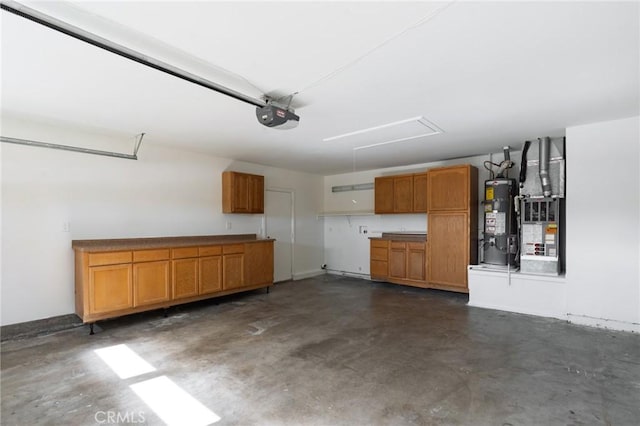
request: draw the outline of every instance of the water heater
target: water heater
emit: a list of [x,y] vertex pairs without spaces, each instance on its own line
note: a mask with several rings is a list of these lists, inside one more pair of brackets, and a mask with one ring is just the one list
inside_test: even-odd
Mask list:
[[491,265],[507,266],[516,264],[517,242],[517,224],[514,204],[514,200],[517,193],[516,179],[502,178],[497,178],[485,181],[483,256],[483,263]]

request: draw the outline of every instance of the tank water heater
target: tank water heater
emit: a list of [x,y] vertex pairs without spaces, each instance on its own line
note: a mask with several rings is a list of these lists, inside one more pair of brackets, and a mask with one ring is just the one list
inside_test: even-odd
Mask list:
[[517,193],[516,179],[502,178],[485,181],[484,222],[483,263],[491,265],[506,266],[516,264],[517,242],[517,224],[514,206],[514,198]]

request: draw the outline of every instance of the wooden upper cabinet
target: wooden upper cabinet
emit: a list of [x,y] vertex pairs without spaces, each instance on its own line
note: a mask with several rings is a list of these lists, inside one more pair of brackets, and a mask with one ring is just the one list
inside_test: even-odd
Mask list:
[[230,171],[225,171],[222,175],[222,195],[223,213],[264,213],[264,176],[250,174]]
[[249,211],[253,213],[264,213],[264,177],[256,175],[249,175],[248,183],[249,193]]
[[375,207],[374,209],[376,214],[394,213],[394,182],[393,177],[376,177],[374,185]]
[[[376,214],[405,213],[426,212],[426,173],[414,174],[387,176],[375,178],[375,206],[374,210]],[[417,189],[420,193],[415,193]]]
[[413,211],[417,213],[427,213],[427,190],[428,182],[427,173],[413,174]]
[[394,177],[394,213],[409,213],[413,212],[413,175],[409,175],[405,176],[400,176]]
[[[428,211],[453,211],[468,210],[472,204],[471,201],[474,195],[477,191],[477,169],[469,165],[462,165],[458,166],[445,167],[428,170],[428,187],[427,191],[428,197]],[[476,186],[472,185],[474,175]]]

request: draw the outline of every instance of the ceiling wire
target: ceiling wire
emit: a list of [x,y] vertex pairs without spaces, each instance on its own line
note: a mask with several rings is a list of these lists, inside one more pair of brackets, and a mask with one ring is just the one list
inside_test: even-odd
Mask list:
[[452,0],[428,14],[415,23],[409,26],[388,38],[359,56],[350,61],[312,83],[295,92],[288,96],[292,96],[308,90],[317,86],[335,77],[346,70],[391,42],[412,30],[424,25],[445,10],[458,1],[459,0]]

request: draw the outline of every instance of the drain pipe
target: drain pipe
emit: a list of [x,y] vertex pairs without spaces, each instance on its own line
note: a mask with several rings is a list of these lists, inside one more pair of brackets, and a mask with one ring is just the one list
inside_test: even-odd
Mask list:
[[549,175],[550,144],[550,138],[548,137],[541,138],[543,139],[538,138],[539,144],[539,174],[542,186],[543,192],[544,197],[550,197],[552,193],[551,189],[551,183]]

